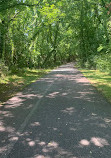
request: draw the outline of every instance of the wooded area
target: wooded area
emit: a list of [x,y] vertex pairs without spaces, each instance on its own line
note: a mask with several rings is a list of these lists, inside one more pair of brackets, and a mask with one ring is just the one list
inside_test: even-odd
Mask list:
[[111,5],[110,0],[72,0],[34,0],[1,0],[0,3],[0,61],[6,65],[10,69],[29,67],[30,68],[42,68],[61,64],[65,62],[78,61],[80,65],[85,67],[103,70],[111,73]]

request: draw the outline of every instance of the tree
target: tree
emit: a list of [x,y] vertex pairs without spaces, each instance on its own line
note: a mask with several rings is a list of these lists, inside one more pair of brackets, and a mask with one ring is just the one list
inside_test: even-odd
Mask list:
[[32,0],[9,0],[0,2],[0,57],[9,68],[15,67],[41,67],[52,66],[66,62],[77,60],[83,66],[92,67],[96,68],[97,62],[97,58],[104,54],[111,53],[110,39],[111,40],[110,34],[111,30],[110,13],[110,8],[111,4],[109,1],[99,0],[95,1],[91,0],[83,0],[79,1],[67,0],[57,0],[52,1],[46,0]]

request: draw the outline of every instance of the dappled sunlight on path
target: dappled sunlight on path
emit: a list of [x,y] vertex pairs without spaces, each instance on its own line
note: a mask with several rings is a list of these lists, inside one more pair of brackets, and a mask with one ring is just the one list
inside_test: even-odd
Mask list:
[[111,154],[111,105],[92,87],[88,81],[77,69],[73,68],[73,64],[68,64],[60,67],[54,70],[43,78],[32,84],[24,91],[18,94],[14,97],[5,103],[3,107],[1,107],[0,112],[0,141],[1,139],[0,148],[0,157],[3,158],[110,158]]

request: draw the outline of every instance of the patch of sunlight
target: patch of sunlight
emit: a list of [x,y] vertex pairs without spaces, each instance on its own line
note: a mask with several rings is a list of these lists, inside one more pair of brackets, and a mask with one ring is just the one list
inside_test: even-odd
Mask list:
[[71,68],[61,68],[53,70],[53,72],[62,72],[69,71],[73,71],[75,69]]
[[47,144],[44,142],[39,142],[41,143],[37,143],[41,146],[43,146]]
[[12,75],[12,77],[11,75],[12,79],[14,79],[23,78],[16,75]]
[[88,140],[84,139],[80,141],[80,144],[84,146],[89,146],[90,144],[90,142]]
[[6,130],[4,126],[0,125],[0,132],[4,132]]
[[[39,156],[35,156],[34,158],[46,158],[42,155],[37,155]],[[46,157],[49,158],[51,157]]]
[[9,81],[8,77],[3,76],[5,77],[0,77],[0,84],[7,84]]
[[104,118],[106,119],[103,120],[107,123],[111,123],[111,119]]
[[16,137],[12,137],[8,140],[12,141],[16,141],[20,138]]
[[61,112],[71,115],[75,112],[75,109],[72,107],[68,107],[70,108],[67,108],[63,110],[61,110]]
[[47,97],[52,98],[54,98],[58,96],[59,94],[59,92],[52,92],[54,93],[50,93]]
[[31,124],[32,127],[39,126],[40,126],[40,123],[39,122],[35,122]]
[[106,141],[108,140],[102,139],[104,138],[93,137],[92,136],[91,141],[95,146],[102,147],[109,145],[110,144]]
[[0,147],[0,154],[6,151],[7,150],[7,146],[3,146],[5,147]]
[[48,143],[48,147],[52,147],[57,148],[58,147],[58,143],[57,143],[53,141],[52,141]]
[[30,141],[29,143],[28,141],[29,146],[31,147],[35,146],[35,142],[34,141]]
[[107,140],[103,138],[96,137],[92,137],[89,142],[87,139],[83,139],[78,143],[83,146],[88,146],[92,143],[94,145],[98,147],[102,147],[110,145],[109,144]]

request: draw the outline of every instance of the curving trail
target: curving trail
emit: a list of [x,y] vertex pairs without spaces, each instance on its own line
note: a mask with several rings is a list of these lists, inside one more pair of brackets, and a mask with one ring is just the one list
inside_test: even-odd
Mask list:
[[75,68],[73,68],[73,64],[71,63],[69,64],[63,65],[53,71],[36,82],[28,86],[24,91],[19,93],[14,97],[7,101],[3,107],[0,107],[0,158],[111,158],[111,105],[97,92],[95,88],[91,86],[87,79]]

